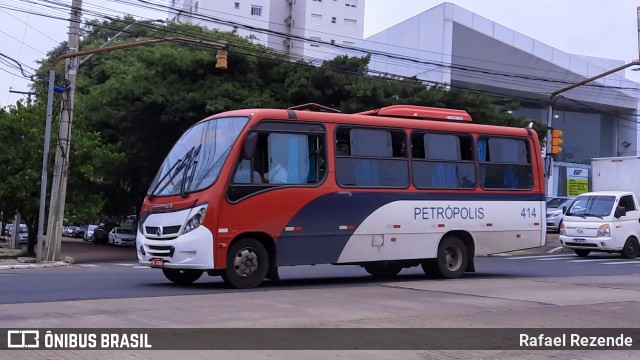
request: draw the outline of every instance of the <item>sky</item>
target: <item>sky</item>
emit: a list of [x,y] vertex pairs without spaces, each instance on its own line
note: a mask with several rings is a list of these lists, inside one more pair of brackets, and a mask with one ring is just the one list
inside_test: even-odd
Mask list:
[[[448,1],[493,21],[565,52],[576,54],[615,59],[629,62],[639,58],[639,44],[637,11],[640,1],[624,0],[607,1],[603,0],[451,0]],[[37,60],[41,59],[60,42],[67,39],[68,21],[44,17],[11,10],[17,8],[68,18],[67,10],[56,10],[56,3],[71,4],[71,0],[0,0],[0,53],[19,61],[28,75],[38,67]],[[443,0],[366,0],[365,13],[364,36],[367,37],[440,4]],[[135,2],[144,5],[142,0],[83,0],[83,8],[117,16],[129,14],[139,20],[156,19],[166,19],[167,13],[123,4]],[[29,91],[29,81],[20,76],[20,71],[7,65],[13,63],[0,55],[0,107],[12,104],[27,95],[10,93],[10,89],[17,91]],[[625,75],[630,79],[640,83],[640,71],[634,72],[628,69]],[[143,0],[161,4],[168,4],[168,0]],[[48,3],[46,9],[33,3]],[[92,17],[85,12],[84,19]]]

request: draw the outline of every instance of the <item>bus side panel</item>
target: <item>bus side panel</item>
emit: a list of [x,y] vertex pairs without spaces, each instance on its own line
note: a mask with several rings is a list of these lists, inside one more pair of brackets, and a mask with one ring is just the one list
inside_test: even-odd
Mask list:
[[[490,194],[474,192],[460,193],[424,192],[345,192],[323,195],[303,207],[288,223],[276,243],[278,266],[293,265],[422,258],[434,257],[440,239],[445,232],[453,230],[463,230],[480,234],[482,241],[477,245],[479,254],[515,250],[539,246],[542,221],[538,210],[542,195],[529,193],[517,194]],[[483,233],[492,234],[485,237]]]
[[348,242],[338,261],[340,263],[389,260],[435,258],[440,240],[446,232],[458,230],[469,232],[475,241],[476,255],[481,255],[536,247],[540,246],[540,236],[543,224],[539,211],[540,201],[506,201],[497,199],[481,201],[452,200],[406,201],[395,201],[376,210],[362,222]]

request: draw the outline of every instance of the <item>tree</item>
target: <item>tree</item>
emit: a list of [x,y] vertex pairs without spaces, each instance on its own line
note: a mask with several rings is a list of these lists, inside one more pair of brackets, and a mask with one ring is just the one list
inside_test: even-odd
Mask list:
[[[35,239],[40,201],[40,189],[42,170],[42,160],[45,120],[45,104],[40,101],[32,105],[26,105],[19,101],[16,105],[0,109],[0,141],[3,145],[3,150],[0,154],[0,162],[3,166],[3,170],[0,174],[0,207],[6,215],[18,211],[30,230],[30,241],[32,245]],[[114,151],[114,146],[101,143],[98,134],[79,130],[74,133],[74,146],[72,147],[71,162],[77,161],[79,166],[71,167],[69,177],[69,187],[73,189],[67,198],[67,219],[70,223],[81,224],[100,215],[103,203],[102,196],[94,191],[96,186],[109,182],[114,168],[124,160],[123,154]],[[52,140],[57,135],[54,130]],[[51,171],[53,163],[48,167]]]

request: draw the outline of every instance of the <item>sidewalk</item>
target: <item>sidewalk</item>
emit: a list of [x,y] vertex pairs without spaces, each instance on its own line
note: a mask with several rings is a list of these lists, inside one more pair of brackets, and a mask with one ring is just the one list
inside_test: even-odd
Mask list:
[[128,261],[137,259],[135,248],[127,248],[98,245],[79,239],[75,239],[63,237],[61,247],[61,258],[65,261],[42,262],[38,262],[32,257],[25,256],[26,250],[26,245],[21,246],[21,249],[8,249],[6,238],[0,237],[0,270],[58,267],[81,263],[105,262],[110,261]]

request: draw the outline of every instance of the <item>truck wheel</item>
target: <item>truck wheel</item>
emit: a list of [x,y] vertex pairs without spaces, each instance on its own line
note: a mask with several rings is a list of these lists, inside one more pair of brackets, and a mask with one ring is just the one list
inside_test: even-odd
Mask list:
[[402,269],[402,267],[400,264],[393,262],[379,262],[377,263],[372,263],[363,265],[363,268],[371,275],[376,278],[383,279],[387,279],[395,277]]
[[575,252],[577,256],[582,257],[587,257],[590,253],[591,252],[590,250],[582,249],[574,249],[574,253]]
[[454,236],[448,236],[440,242],[436,259],[428,259],[422,262],[422,267],[426,274],[430,277],[450,279],[458,278],[462,276],[467,266],[468,260],[468,251],[466,246],[462,240]]
[[638,240],[633,237],[629,237],[626,241],[622,251],[622,257],[626,258],[627,259],[633,259],[640,255],[640,249],[638,244]]
[[201,277],[203,271],[199,270],[187,269],[172,269],[162,268],[163,273],[167,279],[174,283],[182,285],[187,285],[192,283]]
[[224,279],[226,283],[234,287],[243,289],[256,287],[262,283],[269,269],[269,258],[267,250],[259,241],[249,238],[236,240],[231,246],[227,254],[227,262]]

